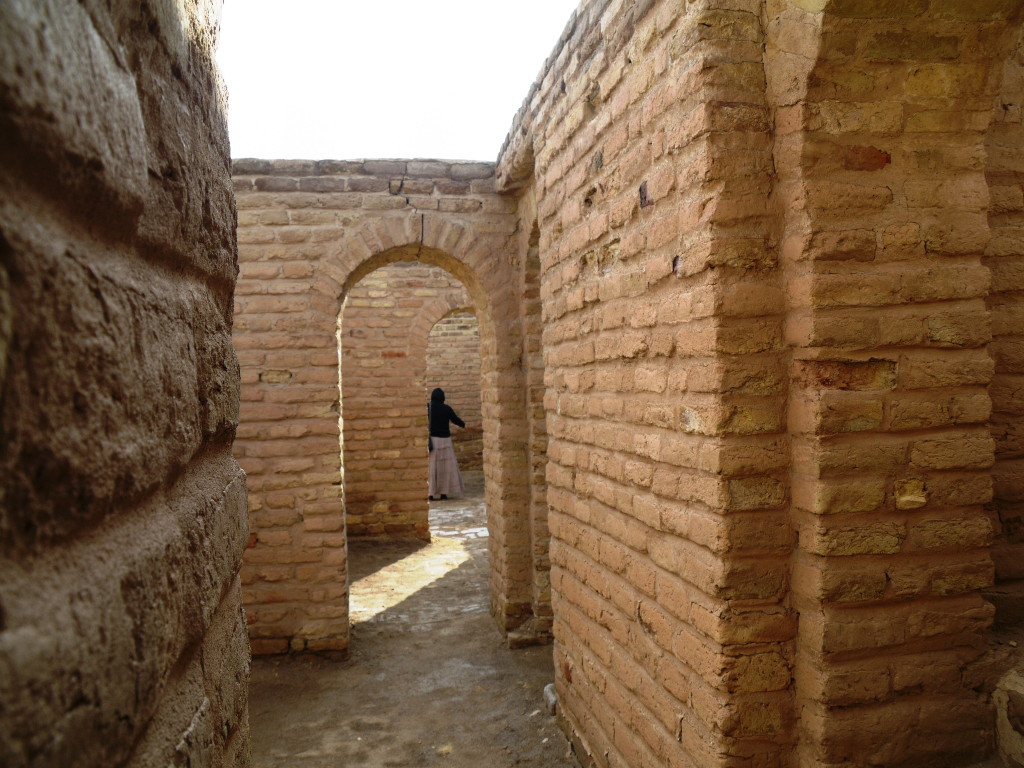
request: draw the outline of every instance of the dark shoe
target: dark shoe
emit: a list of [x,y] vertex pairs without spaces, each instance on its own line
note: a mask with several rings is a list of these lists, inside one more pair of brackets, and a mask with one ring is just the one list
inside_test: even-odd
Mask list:
[[440,497],[441,500],[447,500],[448,498],[448,496],[446,494],[442,494]]

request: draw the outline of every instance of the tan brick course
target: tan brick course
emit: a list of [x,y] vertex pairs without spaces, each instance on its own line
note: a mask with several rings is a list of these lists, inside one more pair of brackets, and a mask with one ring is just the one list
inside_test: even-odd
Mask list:
[[1020,77],[1024,63],[1020,42],[1005,63],[993,117],[985,137],[985,147],[988,158],[985,175],[989,186],[988,222],[992,233],[982,258],[991,273],[991,289],[987,298],[987,307],[991,314],[992,339],[989,349],[994,367],[989,388],[993,412],[988,426],[995,443],[995,463],[992,470],[991,506],[998,515],[997,539],[992,549],[996,583],[985,594],[997,606],[996,623],[1006,626],[1024,625],[1024,537],[1024,433],[1022,426],[1024,407],[1024,281],[1020,277],[1024,263],[1024,252],[1019,241],[1020,226],[1024,216],[1023,180],[1016,150],[1024,139],[1024,125],[1021,114],[1024,96]]
[[[557,680],[568,728],[596,765],[887,764],[985,753],[985,696],[958,682],[981,652],[992,612],[980,592],[1001,601],[1007,621],[1018,609],[1014,584],[989,592],[998,551],[1009,580],[1013,533],[992,550],[991,477],[1007,477],[994,497],[1013,531],[1013,468],[1011,424],[1015,389],[985,354],[992,333],[1013,337],[1013,281],[989,293],[1013,268],[984,253],[994,212],[1005,218],[1019,196],[1011,176],[982,172],[997,143],[1019,144],[988,129],[1002,69],[1017,41],[1019,7],[868,3],[588,3],[580,5],[516,118],[498,163],[498,189],[523,192],[538,213],[546,389]],[[720,675],[732,658],[753,654],[779,660],[778,698],[765,697],[764,680]],[[1001,121],[1015,125],[1014,96],[1004,94]],[[660,661],[669,659],[686,671],[682,682]],[[1000,326],[990,307],[1009,303]],[[1017,87],[1011,60],[1004,88]],[[1007,456],[992,470],[995,447]]]
[[[805,713],[795,733],[802,765],[942,760],[951,750],[980,759],[985,753],[986,698],[956,681],[980,653],[992,613],[979,594],[992,583],[991,522],[984,508],[994,445],[988,434],[990,366],[984,358],[991,322],[983,304],[991,279],[980,258],[989,237],[984,219],[989,200],[984,140],[999,82],[993,76],[1009,52],[1008,30],[996,16],[966,20],[915,11],[911,23],[881,7],[850,10],[840,3],[819,14],[783,10],[768,22],[778,42],[767,49],[769,96],[776,87],[776,158],[787,158],[775,195],[782,216],[782,271],[791,295],[785,331],[799,365],[828,363],[828,378],[809,368],[790,397],[789,428],[793,441],[794,518],[800,533],[793,560],[793,602],[800,612],[794,690],[797,707]],[[796,60],[795,30],[820,29],[816,60]],[[927,670],[913,685],[888,683],[906,664],[923,663]],[[874,373],[855,387],[831,371],[843,364]],[[953,484],[965,489],[958,499],[948,494]],[[855,37],[848,16],[859,18]],[[854,736],[870,729],[871,740]]]

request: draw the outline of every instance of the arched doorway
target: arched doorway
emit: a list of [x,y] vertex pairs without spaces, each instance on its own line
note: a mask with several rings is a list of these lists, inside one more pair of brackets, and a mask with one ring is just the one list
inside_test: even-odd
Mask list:
[[[503,631],[515,629],[532,615],[531,555],[527,505],[529,479],[526,473],[525,428],[525,397],[521,357],[520,327],[515,321],[518,308],[509,280],[504,280],[489,257],[491,253],[465,231],[450,223],[432,229],[427,219],[419,242],[393,246],[367,256],[340,283],[334,280],[338,310],[348,294],[366,275],[394,262],[416,262],[442,268],[463,284],[477,311],[480,338],[484,474],[489,536],[491,613]],[[429,237],[448,247],[457,255],[425,243]],[[355,245],[365,250],[369,238],[362,238]],[[341,265],[332,261],[324,273]]]
[[[243,370],[243,421],[235,451],[250,477],[250,510],[256,520],[242,575],[254,653],[343,650],[348,647],[348,564],[344,485],[342,481],[342,430],[339,325],[344,301],[359,282],[380,268],[400,262],[440,267],[464,285],[479,322],[481,365],[481,425],[487,515],[489,608],[503,634],[525,625],[534,613],[533,546],[529,514],[530,476],[528,472],[525,383],[517,266],[504,252],[508,242],[488,231],[479,234],[471,223],[420,214],[367,215],[360,223],[348,214],[338,214],[346,223],[345,236],[322,245],[312,242],[317,233],[286,226],[280,237],[296,243],[256,245],[248,257],[261,262],[254,274],[267,275],[266,281],[247,286],[236,313],[236,338]],[[309,205],[318,201],[301,196],[260,198],[251,203]],[[419,326],[425,338],[432,323]],[[252,240],[268,239],[261,230]],[[319,220],[321,213],[301,214]],[[332,228],[321,236],[336,237]]]
[[[347,530],[349,537],[388,537],[429,539],[427,508],[427,480],[428,464],[426,415],[429,333],[438,319],[456,309],[472,311],[472,303],[463,284],[440,267],[405,261],[389,264],[367,275],[347,293],[340,319],[339,339],[342,391],[343,459]],[[446,349],[444,358],[457,365],[445,365],[445,373],[456,375],[454,397],[461,410],[466,394],[473,402],[473,424],[480,451],[476,469],[482,469],[482,430],[480,400],[480,355],[478,334],[472,334],[470,350],[458,350],[474,359],[476,365],[464,370]]]

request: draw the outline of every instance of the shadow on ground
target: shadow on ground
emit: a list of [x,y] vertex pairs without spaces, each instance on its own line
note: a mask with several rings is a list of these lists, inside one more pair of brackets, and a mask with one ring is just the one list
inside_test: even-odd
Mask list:
[[253,663],[250,710],[255,768],[310,768],[446,766],[453,768],[578,768],[563,737],[543,707],[542,688],[553,679],[551,646],[509,651],[488,612],[487,549],[482,484],[468,477],[466,497],[431,504],[432,542],[350,542],[352,638],[350,659],[341,662],[315,658],[256,658]]

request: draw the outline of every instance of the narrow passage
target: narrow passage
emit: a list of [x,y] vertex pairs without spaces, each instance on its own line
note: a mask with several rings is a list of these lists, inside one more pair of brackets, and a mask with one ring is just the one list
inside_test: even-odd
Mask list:
[[349,541],[351,654],[345,662],[312,657],[254,658],[249,704],[255,768],[316,768],[444,766],[454,768],[579,768],[558,728],[543,706],[542,688],[554,679],[551,646],[508,651],[488,612],[488,551],[482,472],[465,472],[466,492],[462,498],[430,502],[431,543],[356,539]]

